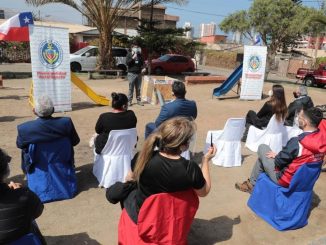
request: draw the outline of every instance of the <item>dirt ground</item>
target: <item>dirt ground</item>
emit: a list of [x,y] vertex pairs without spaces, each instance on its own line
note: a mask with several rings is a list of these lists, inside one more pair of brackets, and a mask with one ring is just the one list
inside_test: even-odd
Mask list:
[[[254,214],[247,206],[248,194],[235,190],[234,183],[248,178],[257,155],[251,152],[243,147],[242,153],[244,158],[243,166],[235,168],[224,168],[211,165],[212,187],[211,192],[207,197],[200,200],[200,205],[189,236],[189,245],[241,244],[326,244],[326,173],[322,172],[314,188],[315,193],[308,226],[298,230],[283,232],[278,232]],[[95,124],[100,114],[110,110],[110,108],[97,106],[76,87],[72,85],[73,111],[55,116],[71,116],[82,142],[75,148],[75,158],[76,168],[79,185],[79,193],[74,199],[46,204],[43,214],[37,221],[41,230],[49,244],[67,245],[72,244],[102,244],[109,245],[117,244],[117,229],[120,212],[119,205],[112,205],[105,200],[105,189],[98,188],[96,180],[92,174],[93,153],[88,144],[89,139],[94,132]],[[5,89],[0,89],[0,128],[1,142],[0,147],[6,150],[13,157],[10,180],[23,181],[23,176],[20,167],[20,151],[16,147],[15,142],[17,134],[16,125],[34,119],[28,101],[30,79],[4,80]],[[265,101],[241,101],[237,98],[232,98],[232,91],[225,100],[212,99],[211,93],[215,85],[193,85],[187,87],[187,98],[195,100],[198,107],[196,152],[202,152],[207,131],[214,129],[222,129],[227,119],[231,117],[244,117],[249,109],[258,110]],[[140,137],[138,149],[142,147],[145,123],[155,120],[159,112],[160,107],[147,104],[143,107],[135,105],[131,107],[138,119],[137,129]],[[122,79],[108,79],[87,81],[90,86],[100,94],[107,96],[113,91],[127,93],[128,87],[127,81]],[[309,92],[316,105],[326,104],[325,89],[310,88]],[[296,88],[294,84],[284,82],[288,103],[292,101],[292,91]],[[267,94],[273,83],[265,83],[263,93]],[[87,76],[82,76],[85,81]]]

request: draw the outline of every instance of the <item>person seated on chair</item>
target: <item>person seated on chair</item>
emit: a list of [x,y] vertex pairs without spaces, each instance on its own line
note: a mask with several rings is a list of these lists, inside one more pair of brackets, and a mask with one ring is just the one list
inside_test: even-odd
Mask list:
[[135,190],[130,193],[123,203],[131,219],[136,223],[139,211],[146,198],[154,194],[163,193],[169,193],[194,189],[198,196],[203,197],[209,193],[211,187],[211,183],[209,169],[209,162],[214,156],[216,152],[215,146],[209,148],[208,152],[203,156],[201,169],[195,162],[187,160],[180,156],[182,152],[187,150],[191,139],[196,130],[194,122],[184,117],[176,117],[166,121],[160,125],[158,129],[149,136],[145,141],[142,149],[137,158],[134,170],[128,180],[137,180],[137,186]]
[[6,244],[17,240],[27,234],[33,232],[44,242],[44,240],[34,220],[42,214],[44,207],[37,195],[35,194],[27,188],[23,188],[21,184],[12,182],[6,185],[5,180],[8,177],[10,172],[9,165],[11,158],[5,151],[0,148],[0,244]]
[[295,100],[289,104],[288,109],[288,113],[285,121],[285,125],[289,126],[293,126],[294,120],[295,115],[303,108],[307,108],[306,109],[310,108],[314,106],[312,99],[308,96],[308,94],[306,86],[300,85],[293,93]]
[[257,128],[261,129],[266,128],[273,114],[275,114],[278,121],[284,121],[287,111],[286,101],[285,98],[284,87],[280,85],[273,85],[272,89],[270,92],[270,98],[263,106],[257,114],[254,110],[249,110],[246,116],[246,128],[241,141],[246,142],[248,132],[251,125],[255,126]]
[[298,119],[300,129],[302,129],[303,133],[296,137],[291,138],[283,149],[277,154],[271,151],[268,145],[260,145],[258,149],[258,158],[252,170],[250,178],[242,183],[236,183],[235,186],[238,190],[251,193],[258,177],[260,173],[265,172],[274,183],[284,187],[288,187],[293,176],[300,166],[306,163],[320,161],[324,158],[325,152],[320,152],[321,146],[326,144],[322,139],[318,140],[314,139],[309,146],[302,146],[301,141],[316,132],[319,124],[323,118],[321,110],[317,108],[313,107],[308,109],[303,109],[299,112]]
[[152,122],[147,124],[145,130],[145,138],[147,138],[149,134],[150,134],[157,128],[165,121],[169,119],[177,116],[181,116],[190,118],[194,120],[197,116],[197,109],[196,102],[194,101],[189,100],[185,99],[186,91],[184,83],[179,81],[175,81],[172,85],[172,90],[173,94],[176,98],[175,100],[162,106],[160,113],[155,122],[155,123]]
[[136,128],[137,120],[136,116],[132,110],[128,110],[128,99],[126,95],[122,93],[117,93],[113,92],[111,95],[113,101],[111,102],[113,110],[112,112],[107,112],[100,115],[95,126],[95,130],[98,135],[95,139],[95,152],[100,155],[102,150],[107,142],[109,134],[111,130],[121,130],[125,129]]
[[70,117],[53,117],[54,110],[54,106],[52,101],[50,97],[46,95],[41,95],[35,102],[35,106],[33,110],[34,114],[39,118],[26,122],[17,126],[18,133],[17,137],[16,144],[18,148],[22,149],[22,160],[23,158],[22,167],[24,172],[28,171],[28,167],[30,163],[28,153],[28,148],[30,144],[35,144],[44,142],[48,142],[65,137],[69,138],[72,146],[76,146],[80,141],[80,139],[76,131],[73,123]]

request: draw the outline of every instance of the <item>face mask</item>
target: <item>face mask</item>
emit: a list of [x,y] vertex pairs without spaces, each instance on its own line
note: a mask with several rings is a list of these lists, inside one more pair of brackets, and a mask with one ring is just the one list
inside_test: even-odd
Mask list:
[[141,53],[141,49],[137,47],[133,47],[135,48],[132,48],[132,53],[135,54],[140,54]]
[[293,92],[293,94],[294,98],[298,98],[299,97],[296,92]]
[[268,96],[271,97],[272,97],[273,93],[273,91],[271,90],[268,91]]

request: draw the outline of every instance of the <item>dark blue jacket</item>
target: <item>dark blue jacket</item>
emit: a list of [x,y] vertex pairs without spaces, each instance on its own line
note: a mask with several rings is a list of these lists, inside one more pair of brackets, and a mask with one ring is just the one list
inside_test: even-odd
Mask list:
[[179,99],[179,98],[167,104],[166,104],[162,107],[159,115],[155,122],[156,127],[157,127],[165,121],[169,119],[177,116],[181,116],[188,117],[194,119],[197,117],[197,107],[195,101],[191,101],[186,99]]
[[16,144],[18,148],[22,149],[22,165],[23,171],[27,170],[29,164],[28,152],[28,148],[30,144],[35,144],[39,143],[50,142],[57,139],[65,137],[70,139],[72,147],[73,146],[77,145],[80,141],[79,137],[76,131],[71,119],[67,117],[50,117],[46,118],[38,118],[34,120],[23,123],[17,126],[18,133],[17,137]]
[[16,143],[18,148],[23,149],[27,148],[29,144],[34,144],[44,142],[49,142],[59,138],[66,137],[70,139],[73,146],[77,145],[80,140],[75,128],[71,119],[67,117],[49,117],[47,118],[38,118],[34,120],[23,123],[17,126],[18,134]]

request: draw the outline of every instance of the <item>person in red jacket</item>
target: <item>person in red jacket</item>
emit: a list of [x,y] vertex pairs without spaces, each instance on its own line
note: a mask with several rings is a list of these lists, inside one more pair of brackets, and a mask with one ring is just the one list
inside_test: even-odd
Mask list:
[[283,149],[277,154],[270,149],[268,145],[260,145],[258,149],[258,158],[251,174],[250,178],[242,183],[236,183],[235,186],[238,190],[251,193],[260,173],[265,172],[274,183],[284,187],[288,187],[293,176],[300,166],[304,164],[323,161],[326,151],[326,136],[325,121],[324,119],[319,128],[318,127],[323,118],[323,114],[320,109],[313,107],[308,109],[302,109],[298,115],[299,126],[304,132],[297,137],[291,138]]

